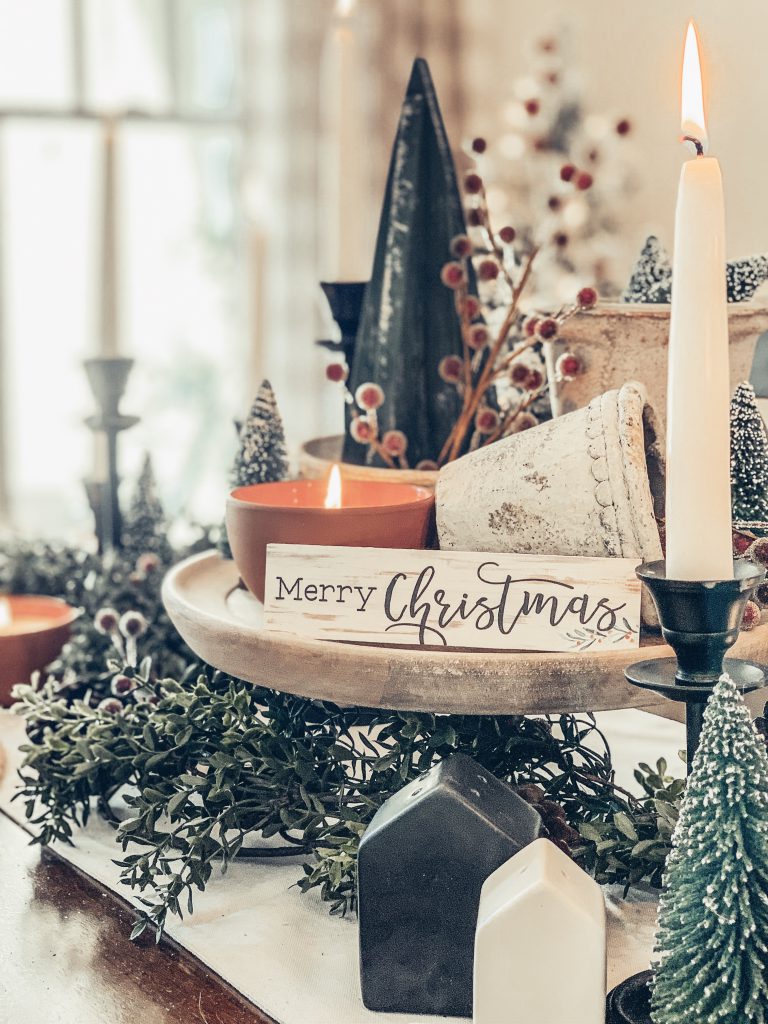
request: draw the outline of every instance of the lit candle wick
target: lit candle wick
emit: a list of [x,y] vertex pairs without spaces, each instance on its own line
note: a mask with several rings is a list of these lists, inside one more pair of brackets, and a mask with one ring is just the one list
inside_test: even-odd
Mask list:
[[697,138],[693,136],[689,135],[683,135],[681,141],[686,142],[691,142],[694,146],[696,150],[697,156],[704,156],[704,148],[702,142]]

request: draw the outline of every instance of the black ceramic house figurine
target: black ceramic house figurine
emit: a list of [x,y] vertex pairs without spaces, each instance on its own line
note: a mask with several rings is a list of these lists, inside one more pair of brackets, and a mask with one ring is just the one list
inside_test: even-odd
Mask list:
[[474,941],[481,886],[497,867],[541,835],[541,816],[508,786],[465,755],[456,753],[392,796],[378,811],[361,840],[358,864],[361,983],[364,1005],[374,1011],[471,1016]]

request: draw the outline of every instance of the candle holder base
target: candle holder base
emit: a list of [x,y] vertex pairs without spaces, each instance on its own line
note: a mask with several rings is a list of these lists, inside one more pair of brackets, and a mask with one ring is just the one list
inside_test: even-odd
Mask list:
[[651,1024],[650,1007],[650,990],[649,985],[652,975],[652,971],[644,971],[628,978],[615,987],[608,995],[606,1005],[606,1024]]
[[[681,682],[676,675],[678,664],[676,657],[675,658],[651,659],[633,664],[625,670],[625,676],[633,685],[654,691],[672,700],[687,703],[707,700],[712,690],[712,683],[706,683],[698,685]],[[722,671],[730,676],[739,691],[745,694],[764,686],[766,681],[766,671],[764,667],[754,662],[738,659],[725,659],[722,666]]]

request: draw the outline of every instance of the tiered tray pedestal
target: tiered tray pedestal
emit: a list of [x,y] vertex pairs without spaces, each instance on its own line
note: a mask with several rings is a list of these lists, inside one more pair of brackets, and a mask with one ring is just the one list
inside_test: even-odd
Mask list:
[[[676,720],[683,720],[684,707],[626,683],[623,669],[639,659],[637,650],[580,653],[492,652],[363,645],[311,640],[296,635],[263,629],[263,606],[241,586],[235,565],[214,553],[202,553],[175,566],[164,580],[163,599],[172,621],[192,650],[204,661],[237,678],[304,697],[342,705],[457,714],[544,714],[639,708]],[[730,655],[759,662],[768,662],[768,622],[740,636]],[[674,652],[656,636],[647,635],[640,646],[644,658],[669,658]],[[765,703],[765,692],[758,691],[747,698],[755,714]]]

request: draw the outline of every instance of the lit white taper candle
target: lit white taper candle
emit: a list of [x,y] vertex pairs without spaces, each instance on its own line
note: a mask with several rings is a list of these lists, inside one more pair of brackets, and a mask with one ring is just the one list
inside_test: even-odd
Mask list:
[[725,223],[722,181],[718,160],[703,155],[707,145],[699,49],[695,27],[691,21],[686,34],[682,82],[682,136],[696,141],[697,155],[683,164],[676,208],[668,379],[666,524],[666,578],[686,580],[713,580],[733,577],[731,535],[728,324],[725,273]]

